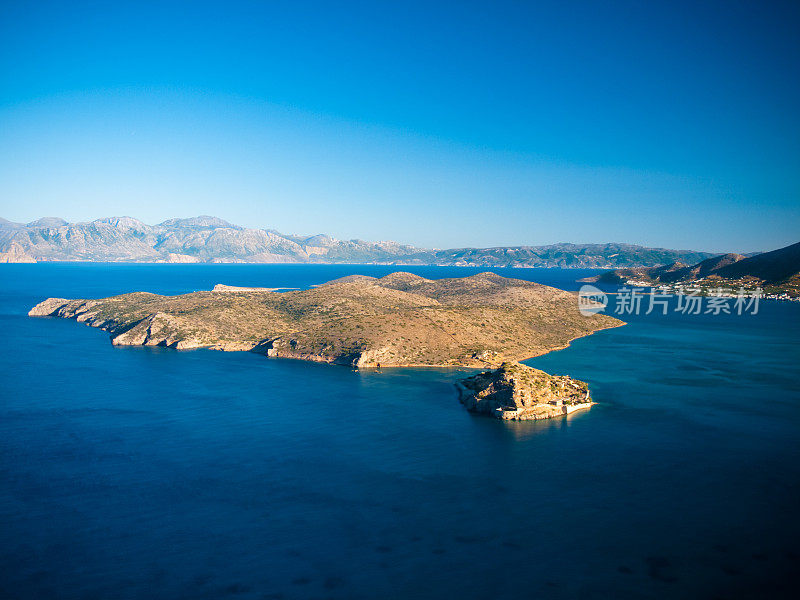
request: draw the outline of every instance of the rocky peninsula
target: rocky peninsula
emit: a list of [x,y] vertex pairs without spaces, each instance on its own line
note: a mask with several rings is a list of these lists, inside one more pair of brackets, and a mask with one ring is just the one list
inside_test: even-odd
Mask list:
[[50,316],[73,319],[109,332],[113,345],[163,346],[177,349],[206,348],[234,351],[252,351],[271,356],[364,367],[440,366],[495,367],[506,361],[517,361],[564,347],[573,339],[607,328],[624,324],[608,315],[581,316],[574,293],[526,281],[502,277],[488,272],[467,277],[431,280],[400,271],[381,278],[354,276],[337,280],[306,290],[277,292],[266,289],[226,287],[175,296],[138,292],[101,299],[48,298],[31,309],[30,316]]

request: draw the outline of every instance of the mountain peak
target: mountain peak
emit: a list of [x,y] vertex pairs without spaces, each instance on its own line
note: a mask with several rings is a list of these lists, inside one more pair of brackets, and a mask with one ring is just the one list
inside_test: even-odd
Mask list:
[[800,242],[789,246],[747,258],[740,255],[733,255],[741,258],[717,269],[714,273],[724,277],[736,278],[748,276],[759,278],[769,283],[780,282],[798,274],[800,270]]
[[132,217],[123,216],[121,217],[108,217],[95,220],[93,223],[101,223],[109,225],[119,229],[123,229],[140,230],[149,229],[149,226],[141,221]]
[[238,229],[242,228],[232,224],[220,218],[207,215],[201,215],[196,217],[184,218],[176,218],[167,220],[159,224],[159,226],[171,228],[188,228],[211,229],[223,228]]
[[413,247],[393,241],[339,240],[325,234],[309,235],[287,235],[275,230],[245,228],[213,216],[201,215],[187,218],[173,218],[153,226],[131,217],[123,216],[97,219],[90,222],[71,223],[55,217],[43,218],[26,225],[0,221],[0,252],[7,250],[10,243],[16,241],[37,260],[126,261],[168,261],[179,255],[203,262],[303,262],[345,264],[376,264],[466,266],[487,268],[516,267],[634,268],[676,263],[694,264],[713,255],[705,252],[668,250],[618,244],[564,244],[545,246],[439,249]]
[[39,228],[46,228],[59,227],[70,224],[65,220],[58,217],[44,217],[26,224],[28,227]]

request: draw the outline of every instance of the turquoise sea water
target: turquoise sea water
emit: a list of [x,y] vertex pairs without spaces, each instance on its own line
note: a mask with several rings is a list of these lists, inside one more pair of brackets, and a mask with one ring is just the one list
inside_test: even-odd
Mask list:
[[[788,596],[789,575],[798,568],[800,461],[799,304],[763,302],[758,315],[643,315],[618,328],[575,341],[569,348],[529,361],[533,366],[587,380],[599,405],[565,419],[534,423],[504,423],[467,414],[459,404],[451,382],[464,372],[441,370],[387,370],[379,374],[238,353],[112,347],[105,333],[72,321],[27,318],[26,310],[46,296],[99,297],[135,290],[172,294],[210,288],[215,284],[304,287],[355,272],[380,276],[397,268],[368,266],[39,264],[0,266],[0,321],[5,340],[0,350],[0,598],[42,598],[712,598]],[[501,273],[575,290],[582,271],[497,269]],[[428,277],[460,276],[478,269],[404,268]]]

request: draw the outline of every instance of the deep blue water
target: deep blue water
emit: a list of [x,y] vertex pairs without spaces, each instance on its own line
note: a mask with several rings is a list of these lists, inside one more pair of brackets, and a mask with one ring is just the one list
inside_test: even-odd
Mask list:
[[[171,294],[209,288],[214,284],[305,287],[354,272],[377,275],[397,270],[390,267],[251,265],[115,265],[41,264],[0,266],[0,316],[5,340],[0,352],[0,591],[2,598],[560,598],[679,598],[780,597],[798,561],[800,462],[799,304],[763,302],[758,315],[638,316],[626,326],[577,340],[567,349],[529,361],[533,366],[587,380],[599,405],[569,418],[538,423],[506,423],[467,414],[460,406],[451,382],[464,373],[444,370],[387,370],[380,374],[237,353],[112,347],[105,333],[72,321],[27,318],[26,310],[46,296],[99,297],[136,290]],[[582,271],[498,269],[499,273],[573,289]],[[479,269],[405,268],[428,277],[464,275]]]

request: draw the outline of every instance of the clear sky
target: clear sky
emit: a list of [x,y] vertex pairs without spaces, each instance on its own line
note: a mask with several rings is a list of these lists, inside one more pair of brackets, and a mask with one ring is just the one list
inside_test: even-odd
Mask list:
[[0,216],[23,223],[45,215],[75,221],[127,214],[152,224],[171,217],[211,214],[245,226],[277,229],[287,233],[328,233],[340,238],[391,239],[431,247],[476,246],[615,241],[714,251],[770,250],[800,240],[800,2],[408,2],[117,2],[5,2],[0,5]]

